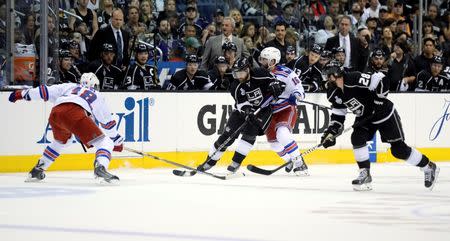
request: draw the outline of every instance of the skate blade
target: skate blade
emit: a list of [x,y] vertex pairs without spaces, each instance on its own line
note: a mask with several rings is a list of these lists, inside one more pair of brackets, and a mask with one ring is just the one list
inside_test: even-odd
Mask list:
[[434,187],[434,186],[436,183],[437,182],[440,170],[440,169],[441,168],[437,167],[436,166],[435,177],[434,181],[430,187],[427,188],[431,191],[432,191]]
[[372,186],[371,183],[366,183],[368,184],[357,185],[353,185],[353,190],[356,191],[370,191],[372,190]]
[[237,172],[235,173],[227,173],[225,176],[225,178],[226,180],[233,179],[241,177],[244,177],[245,175],[245,173],[241,172]]
[[26,183],[36,183],[44,181],[42,180],[44,179],[40,179],[28,177],[23,181]]
[[112,179],[108,180],[101,177],[96,177],[97,181],[100,185],[118,185],[120,184],[120,180],[118,179]]
[[309,172],[307,171],[299,171],[294,173],[296,174],[294,175],[301,177],[305,177],[310,176]]

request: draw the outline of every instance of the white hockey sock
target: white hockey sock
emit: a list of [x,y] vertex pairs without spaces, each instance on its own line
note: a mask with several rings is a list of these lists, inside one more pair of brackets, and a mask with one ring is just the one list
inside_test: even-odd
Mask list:
[[295,158],[299,156],[300,154],[299,148],[298,148],[297,144],[293,138],[291,133],[289,129],[285,126],[281,126],[277,128],[276,135],[278,142],[283,146],[284,152],[288,154],[291,158]]
[[273,142],[271,142],[270,145],[273,151],[274,151],[286,162],[288,162],[290,160],[290,156],[285,152],[284,151],[284,147],[277,141]]
[[103,137],[91,143],[97,150],[96,153],[96,161],[107,169],[108,169],[111,158],[111,153],[113,149],[114,145],[113,141],[108,137]]
[[216,150],[217,150],[213,144],[208,154],[208,156],[212,159],[210,160],[214,160],[216,161],[220,159],[224,153],[225,152],[219,151],[216,152]]
[[[42,162],[44,165],[40,167],[45,170],[46,170],[52,165],[55,160],[60,154],[60,153],[65,147],[71,145],[69,144],[62,144],[58,141],[54,140],[51,144],[47,146],[43,153],[43,154],[40,159],[39,158],[41,164]],[[66,142],[71,143],[71,139]]]
[[249,153],[253,146],[254,145],[244,140],[240,139],[237,146],[236,151],[237,152],[244,156],[247,156],[248,152]]

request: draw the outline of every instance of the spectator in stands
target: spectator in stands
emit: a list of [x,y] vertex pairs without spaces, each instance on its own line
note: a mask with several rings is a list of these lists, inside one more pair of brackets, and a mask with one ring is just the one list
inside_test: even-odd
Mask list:
[[139,21],[145,24],[147,28],[146,32],[151,33],[153,33],[157,26],[153,12],[153,5],[151,0],[143,0],[140,5],[140,11],[141,15],[140,18],[142,19]]
[[114,5],[112,0],[102,0],[99,5],[99,9],[97,9],[97,18],[99,29],[107,27],[109,23],[114,9]]
[[233,31],[233,34],[236,36],[240,36],[244,25],[242,16],[239,10],[237,9],[231,9],[229,15],[229,17],[233,18],[235,22],[235,27]]
[[205,28],[208,24],[207,20],[202,17],[200,17],[197,9],[197,5],[195,4],[191,4],[186,6],[185,15],[185,17],[182,23],[178,29],[178,32],[181,33],[185,32],[185,26],[190,25],[194,26],[195,27],[196,35],[197,38],[200,38],[202,33],[203,28]]
[[213,62],[216,57],[223,54],[221,48],[224,43],[228,42],[232,42],[236,44],[237,48],[237,53],[236,57],[238,58],[242,56],[247,57],[249,56],[249,52],[245,47],[242,39],[238,37],[232,35],[234,28],[234,19],[230,17],[225,17],[223,22],[222,31],[222,35],[214,36],[212,37],[206,42],[204,52],[202,56],[201,69],[206,70],[210,70],[213,66]]
[[266,14],[268,11],[268,6],[264,4],[263,3],[262,5],[260,0],[243,0],[242,3],[241,7],[241,11],[244,15],[245,16],[265,16],[265,12]]
[[185,51],[186,55],[194,54],[198,56],[201,55],[201,45],[197,38],[193,37],[187,37],[189,38],[185,38]]
[[171,54],[171,53],[174,49],[174,48],[178,46],[178,40],[174,39],[174,38],[171,32],[170,25],[167,19],[164,19],[159,22],[158,32],[156,35],[155,40],[157,44],[158,47],[162,50],[163,54],[163,61],[169,61]]
[[381,40],[378,46],[383,50],[387,57],[388,56],[389,56],[393,50],[394,46],[394,43],[393,34],[390,27],[388,26],[384,26],[386,27],[383,27]]
[[286,32],[286,27],[287,29],[286,23],[282,22],[279,22],[275,24],[275,39],[267,43],[266,47],[274,47],[281,51],[281,55],[280,64],[285,64],[286,62],[286,55],[285,57],[287,45],[285,42]]
[[443,39],[441,39],[441,42],[450,42],[450,9],[447,9],[447,10],[442,18],[442,23]]
[[113,64],[115,56],[115,52],[113,45],[108,43],[103,44],[100,56],[100,59],[94,61],[90,63],[88,67],[88,71],[94,73],[100,81],[100,90],[108,89],[109,90],[122,88],[121,87],[123,80],[123,72],[118,67]]
[[310,1],[309,10],[312,15],[314,21],[316,22],[327,14],[327,6],[325,2],[321,0],[312,0]]
[[344,67],[352,68],[357,71],[363,71],[366,65],[369,53],[369,49],[368,46],[364,47],[361,44],[354,36],[350,34],[351,22],[351,18],[347,16],[343,16],[339,23],[339,33],[335,36],[328,39],[324,49],[331,50],[336,47],[340,47],[344,48],[346,56]]
[[361,17],[363,22],[364,22],[370,17],[380,18],[379,17],[379,12],[381,5],[378,0],[370,0],[369,7],[364,9],[364,11],[362,17]]
[[364,48],[368,47],[370,51],[371,50],[373,49],[377,46],[373,45],[373,46],[370,45],[372,41],[371,38],[371,34],[367,27],[363,26],[358,29],[357,37],[362,47]]
[[26,16],[26,22],[22,31],[24,35],[24,43],[28,45],[33,44],[34,44],[36,27],[35,24],[35,18],[33,14],[31,14]]
[[201,42],[203,46],[204,46],[207,40],[211,37],[216,35],[216,28],[214,24],[210,24],[202,31],[202,35]]
[[230,84],[233,80],[231,69],[228,64],[224,56],[217,56],[214,62],[215,67],[211,70],[207,72],[213,84],[214,85],[210,88],[213,90],[227,90]]
[[186,64],[186,68],[178,71],[172,76],[169,83],[167,87],[168,90],[208,90],[213,87],[213,85],[208,75],[205,71],[199,69],[199,58],[195,55],[188,55],[185,60]]
[[267,5],[268,9],[266,17],[266,19],[270,22],[274,21],[277,17],[282,15],[283,13],[283,11],[281,7],[281,4],[278,3],[277,0],[267,0],[265,4]]
[[215,35],[219,35],[222,34],[222,25],[224,17],[224,13],[219,7],[214,14],[213,23],[212,23],[216,28],[216,30]]
[[437,37],[438,37],[434,30],[433,24],[431,20],[429,19],[425,19],[425,21],[423,21],[423,26],[422,31],[423,36],[427,35],[428,36],[433,36],[430,38],[437,39]]
[[351,13],[349,16],[350,16],[352,24],[352,28],[353,30],[357,30],[361,25],[364,25],[361,18],[363,11],[358,3],[359,2],[354,2],[352,6]]
[[297,29],[299,28],[299,19],[294,16],[294,3],[290,0],[286,0],[288,1],[283,1],[281,5],[282,11],[283,9],[282,15],[278,16],[273,22],[278,22],[283,21],[288,25],[286,26],[291,27]]
[[83,22],[85,24],[87,28],[87,32],[86,37],[90,40],[92,39],[95,34],[98,30],[98,25],[97,16],[96,12],[92,10],[87,8],[89,0],[78,0],[78,4],[76,8],[71,10],[71,12],[82,18],[82,21],[77,18],[73,17],[69,17],[69,27],[73,30],[77,30],[83,33],[84,31],[81,29],[76,29],[81,27],[83,27]]
[[368,18],[366,21],[366,26],[370,32],[371,34],[371,42],[370,44],[372,49],[377,46],[379,41],[380,41],[381,35],[381,34],[378,28],[378,19],[376,18]]
[[127,32],[131,33],[133,36],[137,36],[139,40],[143,40],[146,41],[146,35],[150,34],[147,27],[144,23],[139,21],[140,11],[138,7],[131,5],[133,6],[129,6],[128,11],[128,22],[125,24],[123,29]]
[[[164,19],[169,19],[169,16],[177,16],[178,18],[178,14],[176,10],[176,1],[174,0],[165,0],[164,3],[164,11],[158,13],[157,23]],[[172,27],[172,30],[176,31],[179,29],[177,28],[173,29]]]
[[389,68],[387,77],[390,81],[389,89],[392,91],[414,91],[415,85],[415,79],[416,79],[414,67],[415,67],[414,62],[412,58],[409,54],[409,48],[405,42],[396,42],[394,45],[394,52],[391,54],[392,62]]
[[74,40],[70,40],[69,48],[68,50],[70,51],[72,58],[73,63],[72,64],[73,68],[77,69],[76,70],[72,72],[77,72],[80,78],[81,76],[81,74],[86,72],[88,63],[85,56],[81,54],[79,43]]
[[[379,24],[380,26],[384,26],[386,25],[385,22],[386,20],[390,19],[390,15],[391,15],[389,11],[388,10],[387,6],[381,6],[379,12],[378,18],[379,20]],[[393,19],[392,17],[391,19]]]
[[251,38],[252,42],[256,41],[257,37],[256,31],[256,27],[254,23],[252,22],[247,22],[243,27],[243,28],[241,32],[240,37],[242,38],[246,36]]
[[[334,22],[337,22],[339,18],[343,13],[340,6],[339,0],[330,0],[329,2],[328,11],[327,11],[329,16],[331,16]],[[324,17],[323,15],[322,18]],[[319,25],[320,27],[320,24]]]
[[167,19],[169,23],[171,31],[173,37],[177,39],[179,38],[181,34],[178,31],[180,22],[179,21],[179,16],[175,13],[171,13],[167,14]]
[[333,20],[329,15],[325,16],[323,26],[324,24],[324,29],[319,29],[315,36],[315,43],[316,43],[322,46],[325,46],[327,39],[328,39],[336,35],[336,29]]
[[416,57],[414,61],[415,62],[415,66],[416,72],[423,70],[425,70],[430,73],[430,68],[432,60],[435,55],[436,47],[436,43],[434,39],[430,38],[425,38],[423,41],[423,49],[421,54],[417,56]]
[[124,66],[128,66],[130,60],[128,52],[130,37],[129,33],[121,29],[124,23],[124,17],[123,13],[121,9],[117,9],[112,12],[111,24],[107,27],[99,30],[94,37],[92,41],[91,46],[89,53],[89,60],[93,61],[94,60],[100,58],[100,52],[101,48],[104,43],[108,43],[112,44],[117,52],[116,53],[115,65],[124,70]]

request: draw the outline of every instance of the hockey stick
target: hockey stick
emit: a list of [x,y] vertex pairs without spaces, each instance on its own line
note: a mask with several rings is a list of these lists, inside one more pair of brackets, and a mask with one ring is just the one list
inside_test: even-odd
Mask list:
[[142,156],[146,156],[151,158],[157,160],[170,164],[197,172],[219,179],[223,180],[227,180],[228,178],[228,176],[217,175],[212,173],[207,172],[198,170],[194,168],[175,162],[165,159],[146,153],[136,150],[133,149],[128,147],[124,147],[124,149],[130,152],[138,154]]
[[[248,124],[248,119],[246,119],[227,139],[210,155],[208,155],[208,159],[204,162],[207,162],[212,159],[210,158],[213,156],[218,152],[224,147],[228,144],[228,142],[234,138],[236,134],[238,135],[243,128]],[[196,174],[197,170],[197,169],[190,171],[189,172],[185,170],[179,170],[175,169],[174,171],[173,169],[173,174],[179,176],[192,176]],[[253,113],[254,115],[258,114],[261,109],[261,107],[260,107]]]
[[[264,175],[270,175],[287,166],[291,164],[292,162],[291,160],[276,168],[271,170],[263,169],[251,164],[247,165],[247,169],[252,172]],[[358,127],[365,123],[372,118],[372,115],[369,116],[356,123],[350,127],[349,127],[345,129],[340,133],[332,137],[335,138],[351,130],[356,127]],[[302,157],[314,151],[318,148],[322,146],[323,146],[323,142],[322,142],[317,145],[305,151],[300,154]]]

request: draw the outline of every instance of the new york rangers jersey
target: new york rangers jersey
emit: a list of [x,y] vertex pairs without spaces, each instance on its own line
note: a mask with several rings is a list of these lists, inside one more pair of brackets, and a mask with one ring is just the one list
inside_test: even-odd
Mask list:
[[295,93],[299,95],[301,99],[305,99],[305,92],[299,77],[295,72],[286,66],[278,65],[271,72],[274,77],[278,80],[286,84],[285,89],[275,102],[272,103],[272,107],[273,113],[275,113],[287,108],[291,104],[288,102],[288,98]]
[[22,91],[22,95],[26,101],[37,100],[51,101],[56,106],[65,103],[73,103],[79,105],[96,119],[109,137],[113,137],[117,136],[116,123],[111,114],[104,98],[98,91],[75,83],[66,83],[62,84],[49,86],[42,85],[35,88],[27,89]]

